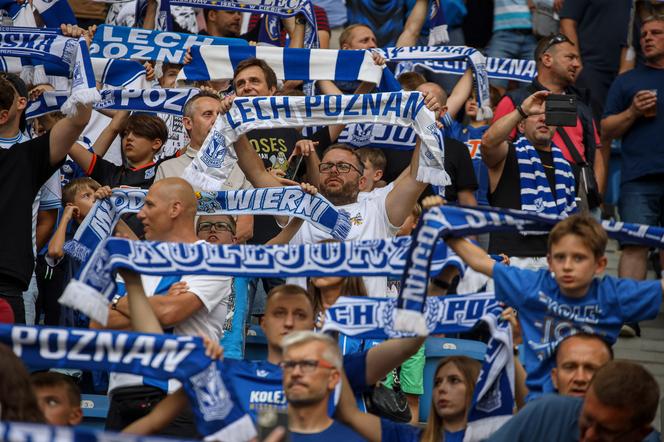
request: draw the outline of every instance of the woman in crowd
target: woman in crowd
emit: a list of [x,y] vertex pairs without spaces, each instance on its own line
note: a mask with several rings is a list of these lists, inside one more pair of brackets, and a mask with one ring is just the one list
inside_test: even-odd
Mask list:
[[0,344],[0,421],[9,421],[39,423],[44,423],[45,419],[39,408],[37,400],[30,383],[29,375],[23,363],[14,353],[11,348],[3,344]]
[[369,414],[360,412],[351,396],[345,388],[338,409],[341,419],[368,440],[372,442],[462,442],[467,424],[467,415],[471,404],[476,381],[479,375],[481,366],[480,362],[465,356],[451,356],[440,361],[435,373],[431,408],[426,426],[423,430],[410,425],[397,423]]

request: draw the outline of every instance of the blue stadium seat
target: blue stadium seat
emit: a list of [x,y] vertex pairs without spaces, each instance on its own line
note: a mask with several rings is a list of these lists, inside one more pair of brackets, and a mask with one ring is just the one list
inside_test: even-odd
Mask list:
[[267,360],[267,341],[262,329],[259,326],[251,324],[250,329],[251,334],[246,337],[244,355],[244,359],[249,360]]
[[433,379],[437,365],[441,359],[451,356],[467,356],[471,358],[483,361],[486,350],[486,344],[482,342],[469,340],[446,338],[441,338],[429,337],[425,343],[425,356],[426,360],[424,370],[423,385],[424,383],[424,394],[420,397],[419,414],[419,422],[426,422],[431,406],[433,386]]
[[103,429],[108,412],[109,404],[109,398],[105,395],[83,394],[81,397],[81,406],[83,414],[83,421],[82,425],[89,427],[91,427]]

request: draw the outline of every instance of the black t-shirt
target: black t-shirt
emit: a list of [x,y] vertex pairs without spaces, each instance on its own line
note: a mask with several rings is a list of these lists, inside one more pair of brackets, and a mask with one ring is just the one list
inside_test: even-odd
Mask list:
[[[266,168],[275,167],[283,167],[285,171],[289,164],[281,164],[282,161],[288,161],[298,140],[303,139],[302,134],[295,128],[276,128],[274,129],[259,129],[251,131],[246,135],[249,141],[263,161]],[[254,231],[252,239],[247,242],[251,244],[264,244],[278,234],[281,230],[273,215],[254,215]],[[324,151],[331,143],[327,126],[313,134],[310,139],[318,142],[317,151]],[[306,172],[306,163],[303,159],[294,179],[299,182]],[[293,162],[297,161],[294,157]]]
[[[545,256],[547,252],[548,235],[523,235],[516,233],[491,232],[488,252],[494,254],[504,253],[509,256],[524,257],[538,257]],[[502,174],[494,191],[488,193],[488,200],[491,206],[521,210],[521,188],[519,168],[514,145],[510,143]],[[553,166],[553,160],[551,152],[537,150],[542,164],[546,166]],[[551,189],[555,189],[555,170],[551,167],[545,167],[545,173]]]
[[[469,190],[474,192],[478,189],[478,185],[469,151],[467,147],[462,143],[452,138],[444,137],[445,154],[444,155],[444,168],[450,177],[452,184],[445,187],[445,199],[449,202],[456,202],[458,199],[458,192],[462,190]],[[414,151],[409,151],[393,149],[383,149],[387,162],[386,169],[382,178],[388,183],[394,181],[409,165]],[[434,194],[430,185],[423,193],[422,197]]]
[[0,174],[2,178],[3,188],[0,194],[0,230],[4,234],[3,245],[0,249],[0,287],[18,289],[22,291],[27,290],[34,266],[34,260],[32,242],[32,204],[40,188],[56,171],[64,163],[64,159],[54,166],[50,164],[49,140],[50,132],[26,142],[17,144],[8,149],[0,149]]
[[[117,187],[121,185],[147,189],[153,184],[157,168],[163,162],[176,156],[168,156],[159,160],[140,167],[135,168],[124,166],[119,166],[102,158],[95,154],[88,170],[87,175],[94,179],[103,186]],[[135,214],[127,214],[122,216],[122,218],[136,235],[141,239],[144,237],[143,226]]]

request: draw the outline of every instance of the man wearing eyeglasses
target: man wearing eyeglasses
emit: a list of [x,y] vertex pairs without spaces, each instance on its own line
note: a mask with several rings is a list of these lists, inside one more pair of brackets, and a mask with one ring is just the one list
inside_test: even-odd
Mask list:
[[350,428],[330,417],[328,413],[329,400],[336,387],[341,381],[342,357],[337,343],[327,335],[304,331],[291,333],[282,340],[283,358],[280,364],[283,371],[283,386],[288,404],[289,427],[292,442],[311,440],[337,442],[342,441],[347,442],[364,441],[362,437]]
[[[534,54],[538,74],[531,84],[509,92],[500,100],[494,112],[493,124],[510,113],[528,97],[538,91],[547,90],[554,94],[565,94],[577,96],[577,121],[576,126],[556,127],[552,140],[553,144],[561,150],[565,159],[571,164],[588,164],[593,167],[594,177],[600,192],[605,187],[610,150],[602,148],[590,105],[587,91],[578,89],[574,86],[582,67],[578,46],[562,34],[557,34],[539,41]],[[587,197],[590,210],[597,208],[600,203],[600,196],[596,191]],[[517,129],[510,131],[510,139],[517,139]]]

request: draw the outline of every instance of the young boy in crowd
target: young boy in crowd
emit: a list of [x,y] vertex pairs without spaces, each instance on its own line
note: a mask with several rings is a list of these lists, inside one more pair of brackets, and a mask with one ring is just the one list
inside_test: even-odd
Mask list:
[[79,389],[70,376],[55,372],[38,372],[32,374],[30,378],[31,385],[37,399],[38,405],[44,416],[48,424],[60,426],[75,426],[81,423],[83,416],[81,408],[81,394]]
[[639,281],[608,276],[597,278],[606,268],[608,258],[604,255],[608,237],[602,226],[589,215],[573,215],[559,222],[550,232],[547,257],[549,268],[536,271],[509,266],[496,262],[481,249],[463,238],[450,238],[446,242],[469,266],[481,273],[494,278],[496,298],[517,310],[519,315],[525,346],[525,357],[529,394],[528,399],[532,399],[544,393],[554,392],[550,374],[555,362],[553,357],[558,344],[566,337],[578,331],[599,335],[612,345],[616,341],[623,323],[639,321],[654,318],[658,314],[664,289],[664,281]]

